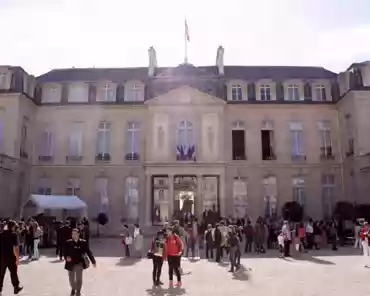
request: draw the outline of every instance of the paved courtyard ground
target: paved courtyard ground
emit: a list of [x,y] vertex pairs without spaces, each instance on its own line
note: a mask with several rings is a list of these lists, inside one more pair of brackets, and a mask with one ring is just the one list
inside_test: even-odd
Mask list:
[[[185,295],[202,296],[206,295],[219,296],[247,295],[260,296],[314,296],[318,295],[329,296],[361,296],[370,295],[370,269],[363,268],[363,260],[359,250],[355,251],[351,248],[343,248],[335,253],[330,250],[317,251],[302,255],[298,258],[286,260],[276,258],[276,252],[272,251],[260,258],[254,255],[242,259],[243,268],[235,274],[228,273],[228,266],[208,261],[204,259],[193,262],[186,260],[182,261],[184,272],[191,273],[183,277],[183,289],[168,290],[168,267],[164,264],[162,280],[167,284],[161,289],[153,289],[151,278],[152,263],[147,259],[138,260],[132,259],[121,259],[123,252],[119,240],[109,239],[93,242],[92,248],[97,258],[98,265],[97,269],[91,268],[84,273],[84,280],[83,295],[90,296],[114,296],[119,295],[136,296],[155,295],[159,296],[174,295]],[[68,278],[63,263],[59,262],[52,254],[51,250],[45,250],[40,261],[28,263],[24,261],[20,267],[20,279],[25,288],[20,295],[29,296],[69,296]],[[12,295],[9,276],[7,275],[3,296]]]

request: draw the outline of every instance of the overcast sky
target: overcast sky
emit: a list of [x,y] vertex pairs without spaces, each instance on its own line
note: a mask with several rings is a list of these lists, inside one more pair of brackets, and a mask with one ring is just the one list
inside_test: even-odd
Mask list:
[[320,65],[337,72],[343,70],[355,61],[370,60],[370,0],[185,0],[31,0],[0,0],[0,64],[19,65],[32,74],[38,75],[54,68],[83,67],[117,67],[148,66],[147,48],[152,45],[156,48],[159,66],[176,66],[184,61],[184,19],[186,14],[190,34],[189,62],[195,65],[215,65],[216,48],[220,45],[225,46],[225,65]]

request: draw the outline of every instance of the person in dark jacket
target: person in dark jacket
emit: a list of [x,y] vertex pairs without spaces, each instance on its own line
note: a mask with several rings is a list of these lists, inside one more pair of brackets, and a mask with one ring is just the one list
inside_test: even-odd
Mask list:
[[213,259],[213,255],[214,241],[213,237],[214,235],[214,229],[213,229],[211,224],[209,224],[205,233],[205,237],[206,253],[206,258],[209,259]]
[[252,248],[254,235],[254,230],[250,220],[249,221],[248,219],[247,224],[244,228],[244,233],[246,242],[245,243],[245,253],[252,252]]
[[66,242],[65,249],[65,257],[66,261],[65,265],[65,269],[68,270],[69,280],[71,288],[71,296],[80,296],[81,294],[82,283],[83,275],[83,270],[89,268],[89,259],[94,267],[96,267],[96,261],[86,241],[80,238],[80,233],[78,229],[72,229],[72,238]]
[[221,257],[222,239],[222,234],[220,228],[219,229],[220,225],[221,224],[217,224],[214,233],[214,240],[215,246],[214,244],[216,251],[216,262],[220,262],[221,261]]

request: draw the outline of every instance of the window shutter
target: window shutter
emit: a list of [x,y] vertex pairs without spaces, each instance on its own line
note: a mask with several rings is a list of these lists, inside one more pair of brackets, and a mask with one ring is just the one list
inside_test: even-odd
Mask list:
[[116,100],[118,103],[123,102],[124,102],[124,86],[122,85],[118,85],[117,87],[116,96]]
[[256,101],[256,96],[255,83],[249,83],[247,87],[248,91],[247,92],[248,96],[247,100],[250,101]]
[[355,68],[354,71],[353,75],[354,83],[354,88],[357,89],[361,89],[363,85],[362,74],[361,75],[361,70],[357,68]]
[[331,87],[331,93],[332,99],[335,103],[336,102],[339,100],[340,96],[340,92],[339,85],[337,81],[333,81],[335,82],[332,82]]
[[312,88],[310,83],[305,83],[304,88],[304,100],[307,101],[312,101]]
[[223,91],[222,89],[223,94],[222,95],[224,100],[227,101],[228,99],[228,88],[226,84],[224,85],[223,86]]
[[37,85],[35,89],[35,95],[34,99],[36,103],[41,103],[42,95],[42,87],[39,85]]
[[90,85],[89,88],[89,102],[91,103],[95,103],[96,101],[96,95],[97,89],[96,91],[96,86],[92,85]]
[[283,84],[281,82],[277,82],[276,85],[276,100],[279,101],[284,101],[284,91]]
[[322,93],[322,97],[323,101],[327,101],[327,94],[326,96],[327,89],[325,88]]
[[67,84],[63,84],[62,87],[61,102],[61,104],[67,104],[68,102],[68,95],[69,89]]

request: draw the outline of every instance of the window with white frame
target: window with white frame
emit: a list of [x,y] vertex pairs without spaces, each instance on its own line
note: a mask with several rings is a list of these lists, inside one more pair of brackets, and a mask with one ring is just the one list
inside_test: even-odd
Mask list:
[[42,96],[42,102],[45,103],[57,103],[61,101],[61,86],[51,85],[47,85],[43,87]]
[[110,154],[110,143],[111,129],[111,125],[109,122],[103,121],[105,122],[100,122],[97,135],[97,155],[102,157],[111,155]]
[[128,122],[127,126],[126,153],[126,160],[139,160],[140,154],[140,124],[137,122]]
[[51,130],[47,130],[43,132],[42,133],[40,137],[40,148],[39,157],[42,158],[46,157],[47,158],[52,158],[53,156],[53,146],[54,138],[53,133]]
[[235,177],[233,181],[233,201],[234,207],[233,211],[234,213],[234,217],[241,218],[245,218],[248,213],[248,184],[247,180],[239,177]]
[[109,204],[108,187],[108,178],[104,177],[98,177],[96,180],[96,191],[100,200],[101,213],[102,212],[106,212],[108,209]]
[[78,178],[69,178],[67,182],[67,195],[71,195],[78,196],[80,195],[80,179]]
[[331,218],[333,213],[333,202],[334,198],[335,182],[335,178],[333,174],[323,174],[322,177],[322,197],[323,213],[325,218]]
[[73,84],[69,85],[68,100],[68,102],[88,102],[88,87],[86,84],[82,83],[78,84]]
[[333,155],[332,148],[331,129],[331,125],[330,121],[324,120],[325,121],[320,121],[318,124],[320,136],[320,149],[321,157],[330,157]]
[[306,194],[305,179],[304,181],[303,177],[294,177],[292,181],[293,185],[293,201],[297,202],[298,203],[303,207],[306,203]]
[[7,86],[7,73],[5,72],[0,72],[0,89],[5,89]]
[[260,95],[261,101],[270,101],[272,100],[271,91],[271,86],[267,84],[263,84],[261,85],[260,86]]
[[301,122],[291,122],[289,125],[291,137],[291,142],[292,156],[294,157],[298,157],[305,156],[304,145],[304,140],[303,135],[304,137],[303,128],[303,123]]
[[138,101],[142,101],[143,95],[143,85],[139,83],[135,83],[132,85],[132,89],[131,100],[135,102]]
[[177,146],[176,148],[177,160],[196,160],[195,150],[194,135],[194,131],[193,124],[191,121],[187,120],[183,120],[178,124],[177,131]]
[[268,217],[272,217],[276,215],[277,213],[277,181],[275,176],[268,176],[270,177],[265,177],[263,180],[263,193],[265,216]]
[[242,85],[238,84],[232,84],[231,87],[231,100],[234,101],[242,101],[243,99],[243,89]]
[[51,179],[46,177],[41,177],[43,178],[39,178],[38,183],[38,188],[37,190],[38,194],[43,195],[51,195],[52,193]]
[[125,203],[125,218],[129,220],[134,221],[138,219],[139,217],[139,181],[137,177],[127,177],[125,182],[126,186]]
[[325,85],[316,85],[315,88],[315,99],[318,101],[324,101],[328,100],[326,98],[326,90]]
[[300,99],[299,88],[298,84],[289,84],[287,87],[287,100],[290,101],[299,101]]
[[96,99],[97,102],[114,102],[115,100],[115,88],[112,84],[108,83],[104,83],[103,85],[98,87],[98,93]]
[[81,157],[82,155],[83,135],[83,130],[82,123],[76,123],[71,126],[71,128],[69,133],[68,146],[68,156],[71,157]]

